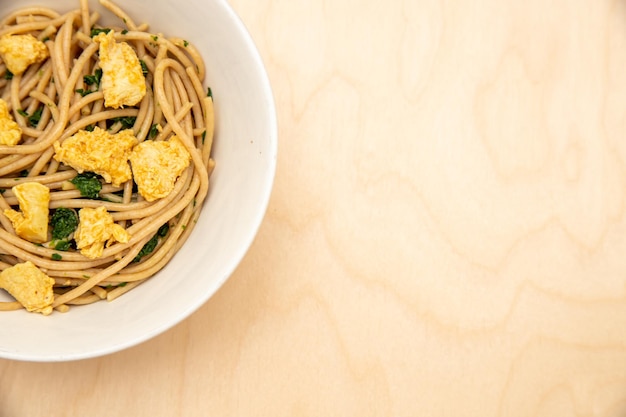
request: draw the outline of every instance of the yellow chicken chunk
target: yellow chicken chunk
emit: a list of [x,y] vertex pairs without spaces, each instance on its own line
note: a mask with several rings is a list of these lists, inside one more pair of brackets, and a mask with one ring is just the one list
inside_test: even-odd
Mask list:
[[54,143],[55,153],[54,157],[57,161],[65,163],[80,172],[89,171],[101,175],[109,183],[118,186],[132,178],[132,173],[128,161],[130,153],[137,140],[131,129],[123,130],[113,136],[105,130],[95,127],[92,133],[84,130],[79,131],[71,137],[64,140],[62,144],[58,142]]
[[100,33],[93,39],[100,43],[99,50],[99,64],[103,72],[101,80],[101,84],[106,107],[111,107],[116,109],[125,106],[133,106],[137,104],[142,100],[146,93],[146,84],[141,65],[135,51],[131,46],[124,42],[116,42],[114,38],[114,34],[111,30],[108,34]]
[[18,124],[14,121],[9,113],[7,102],[0,98],[0,145],[5,145],[14,146],[18,144],[21,139],[22,131]]
[[10,219],[17,234],[24,239],[34,243],[42,243],[48,240],[48,219],[50,195],[50,191],[48,187],[36,182],[26,182],[11,188],[18,201],[21,213],[12,209],[8,209],[4,210],[4,214]]
[[145,141],[135,146],[129,158],[132,168],[134,179],[138,187],[138,192],[148,201],[153,201],[157,199],[165,197],[173,190],[176,180],[189,165],[191,157],[189,153],[183,144],[177,136],[173,136],[169,141]]
[[130,238],[130,234],[122,227],[114,222],[112,217],[108,212],[105,207],[99,207],[95,209],[89,208],[84,208],[79,211],[79,224],[74,237],[78,248],[84,256],[94,259],[102,255],[105,244],[108,246],[116,241],[122,243],[127,243]]
[[45,44],[29,34],[23,35],[14,35],[8,34],[0,37],[0,56],[5,63],[7,67],[13,74],[17,75],[21,74],[32,64],[40,62],[47,58],[49,54],[48,50]]
[[16,299],[28,312],[37,312],[48,316],[52,311],[52,304],[54,299],[53,286],[55,281],[40,270],[32,262],[28,261],[23,263],[17,264],[4,270],[0,274],[0,288],[4,289]]

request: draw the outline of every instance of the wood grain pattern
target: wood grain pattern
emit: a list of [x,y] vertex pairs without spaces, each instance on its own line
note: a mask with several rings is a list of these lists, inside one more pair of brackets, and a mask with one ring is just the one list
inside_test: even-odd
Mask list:
[[285,0],[231,0],[255,40],[268,69],[277,102],[280,131],[278,172],[269,210],[254,245],[234,275],[213,299],[186,321],[161,336],[129,350],[98,359],[58,364],[40,364],[0,361],[0,416],[324,416],[583,416],[616,417],[626,415],[626,2],[619,0],[445,2],[441,0],[296,2]]

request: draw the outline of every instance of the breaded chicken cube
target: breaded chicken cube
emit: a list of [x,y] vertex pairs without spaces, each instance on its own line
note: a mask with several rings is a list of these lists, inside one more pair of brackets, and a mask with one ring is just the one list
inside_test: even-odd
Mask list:
[[28,241],[35,243],[42,243],[48,241],[48,232],[50,191],[48,187],[36,182],[26,182],[12,187],[12,191],[17,198],[21,212],[11,209],[5,209],[4,213],[12,223],[17,235]]
[[6,145],[13,146],[17,145],[20,141],[22,136],[22,131],[18,124],[14,121],[8,110],[7,102],[0,98],[0,145]]
[[101,33],[94,37],[94,41],[99,43],[99,65],[103,71],[101,81],[102,90],[104,95],[105,102],[105,106],[117,109],[124,106],[133,106],[137,104],[142,100],[146,93],[146,84],[141,65],[136,53],[132,47],[125,42],[116,42],[114,38],[114,34],[112,30],[108,33]]
[[0,38],[0,56],[5,63],[10,72],[16,75],[22,74],[31,64],[38,63],[44,60],[49,56],[49,52],[45,44],[30,34],[20,35],[16,35],[6,34]]
[[128,161],[133,146],[138,142],[131,129],[123,130],[114,135],[96,126],[92,132],[81,130],[69,138],[65,139],[62,143],[54,142],[55,156],[56,160],[72,167],[80,173],[87,171],[101,175],[109,183],[118,186],[132,178],[132,173]]
[[137,184],[139,194],[148,201],[153,201],[167,196],[173,190],[176,180],[190,164],[191,156],[186,148],[176,135],[167,141],[145,141],[135,146],[129,158],[135,183]]
[[114,222],[112,217],[105,207],[99,207],[95,209],[91,208],[82,208],[79,212],[79,224],[74,237],[78,248],[83,255],[94,260],[102,255],[105,244],[108,246],[116,241],[122,243],[127,243],[130,239],[130,234],[121,226]]
[[17,264],[0,272],[0,288],[4,289],[20,303],[27,311],[40,313],[44,315],[49,315],[52,311],[52,304],[54,300],[53,286],[55,281],[39,269],[32,262],[28,261],[26,262]]

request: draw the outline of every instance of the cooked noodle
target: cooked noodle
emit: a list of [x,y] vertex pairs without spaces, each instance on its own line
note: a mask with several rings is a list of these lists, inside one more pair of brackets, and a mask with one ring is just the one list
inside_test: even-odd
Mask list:
[[[22,262],[30,261],[55,281],[53,306],[59,311],[67,311],[69,305],[79,305],[113,299],[134,288],[163,268],[184,243],[193,228],[208,192],[210,174],[214,166],[211,154],[214,126],[212,95],[203,86],[205,67],[199,52],[186,40],[149,32],[146,24],[138,25],[119,7],[107,0],[100,0],[101,4],[120,19],[121,27],[111,27],[116,41],[131,44],[144,68],[147,90],[145,97],[135,106],[116,109],[105,107],[103,92],[85,83],[85,77],[93,74],[99,68],[98,45],[92,38],[92,29],[99,28],[99,14],[89,10],[87,0],[80,0],[80,8],[63,14],[44,7],[29,7],[13,12],[0,21],[0,34],[31,34],[46,45],[50,55],[44,61],[30,65],[22,75],[11,74],[0,59],[0,97],[7,102],[11,114],[23,131],[21,142],[16,146],[0,145],[0,271]],[[176,134],[191,156],[191,165],[177,178],[173,191],[165,197],[148,202],[139,195],[131,180],[119,187],[104,183],[98,199],[85,198],[69,181],[78,174],[74,169],[54,159],[53,142],[62,142],[81,130],[99,127],[113,133],[125,128],[124,121],[131,122],[133,131],[139,142],[148,140],[163,141]],[[47,243],[36,245],[18,236],[9,220],[1,211],[10,208],[17,209],[18,201],[10,188],[25,182],[37,182],[50,188],[50,211],[60,208],[75,209],[104,207],[131,236],[127,243],[116,242],[105,247],[101,257],[92,260],[74,249],[61,252]],[[167,234],[159,235],[157,247],[139,260],[135,259],[147,242],[166,224],[170,225]],[[0,302],[0,311],[23,308],[19,302]],[[36,113],[39,120],[28,119]]]

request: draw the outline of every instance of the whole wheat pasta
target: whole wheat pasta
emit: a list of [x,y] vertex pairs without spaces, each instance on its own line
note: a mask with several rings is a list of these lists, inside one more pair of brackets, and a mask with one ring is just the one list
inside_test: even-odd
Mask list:
[[[102,6],[119,19],[119,27],[102,27],[99,23],[100,14],[89,9],[88,0],[77,0],[78,9],[62,12],[43,7],[28,7],[11,13],[0,20],[0,36],[31,35],[45,44],[48,57],[32,64],[21,74],[12,74],[0,55],[0,96],[5,102],[12,117],[21,129],[22,137],[18,144],[0,144],[0,271],[28,261],[54,280],[54,300],[51,305],[58,311],[68,311],[70,305],[82,305],[104,300],[113,300],[143,283],[165,266],[180,248],[193,229],[209,189],[209,176],[215,164],[211,157],[214,127],[212,91],[203,87],[206,67],[197,49],[185,39],[149,32],[147,23],[137,24],[122,8],[108,0],[99,0]],[[55,147],[79,132],[92,131],[97,127],[112,134],[131,129],[137,143],[167,141],[176,136],[189,155],[189,166],[181,172],[169,194],[149,201],[140,194],[132,179],[118,185],[107,183],[103,177],[73,168],[55,158]],[[141,64],[146,85],[146,95],[134,106],[107,107],[100,80],[102,75],[98,41],[93,38],[101,32],[112,33],[116,42],[130,45]],[[129,236],[127,242],[109,241],[99,257],[87,256],[76,247],[74,231],[62,239],[52,237],[53,217],[57,211],[70,210],[78,217],[81,210],[103,207]],[[21,210],[14,186],[26,183],[38,183],[48,188],[50,221],[47,241],[35,244],[17,233],[5,210]],[[77,181],[78,177],[100,182],[100,191],[88,196]],[[0,312],[23,308],[19,301],[0,302]]]

